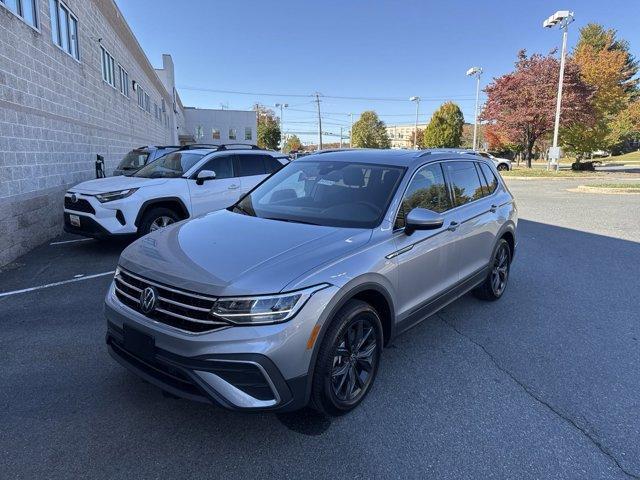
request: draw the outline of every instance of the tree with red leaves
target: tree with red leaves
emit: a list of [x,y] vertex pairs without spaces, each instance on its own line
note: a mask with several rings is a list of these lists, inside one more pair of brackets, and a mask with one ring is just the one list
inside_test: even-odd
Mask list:
[[[559,69],[559,61],[552,55],[545,56],[538,54],[527,57],[525,50],[519,52],[515,71],[495,79],[484,90],[488,97],[481,116],[482,120],[489,122],[494,133],[510,142],[520,145],[528,167],[531,168],[532,152],[538,138],[552,131],[554,126]],[[590,100],[594,90],[582,81],[578,66],[569,60],[565,66],[561,115],[561,126],[579,123],[591,124],[592,110]]]

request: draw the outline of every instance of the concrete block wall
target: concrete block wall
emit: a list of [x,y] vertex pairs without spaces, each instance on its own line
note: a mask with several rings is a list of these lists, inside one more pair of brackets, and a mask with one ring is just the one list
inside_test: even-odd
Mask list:
[[[76,60],[58,47],[51,38],[51,22],[49,16],[49,0],[37,0],[39,27],[34,29],[0,5],[0,266],[10,262],[18,256],[62,231],[62,204],[64,191],[73,184],[95,177],[94,163],[97,153],[105,157],[107,172],[111,171],[127,151],[136,146],[178,143],[172,96],[166,89],[136,40],[113,0],[68,0],[64,2],[78,19],[80,61]],[[129,73],[129,99],[102,80],[100,44],[104,46]],[[151,99],[151,114],[138,107],[136,94],[130,82],[134,80],[149,94]],[[163,98],[167,107],[168,122],[154,118],[153,102],[160,104]]]

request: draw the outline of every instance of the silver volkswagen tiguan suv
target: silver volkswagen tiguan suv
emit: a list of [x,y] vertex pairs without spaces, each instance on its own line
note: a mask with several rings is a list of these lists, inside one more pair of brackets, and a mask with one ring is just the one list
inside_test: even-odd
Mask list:
[[486,301],[499,299],[505,290],[516,245],[516,203],[490,160],[461,151],[340,150],[317,153],[291,163],[262,182],[232,207],[178,223],[138,239],[122,253],[115,278],[106,297],[107,341],[110,352],[118,362],[171,395],[220,405],[233,410],[294,410],[309,404],[328,415],[340,415],[356,407],[370,391],[379,367],[382,350],[392,339],[470,290]]

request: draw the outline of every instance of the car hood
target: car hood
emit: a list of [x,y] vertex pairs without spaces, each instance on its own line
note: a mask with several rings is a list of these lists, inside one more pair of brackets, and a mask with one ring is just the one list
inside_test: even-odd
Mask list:
[[294,279],[314,268],[344,256],[366,244],[371,237],[372,230],[329,227],[270,220],[233,213],[226,210],[221,210],[187,221],[181,222],[143,237],[129,246],[121,255],[120,266],[141,276],[179,288],[216,296],[243,295],[277,293]]
[[131,188],[138,188],[148,186],[158,185],[166,182],[167,178],[160,178],[154,179],[138,177],[116,176],[112,177],[109,177],[86,181],[79,184],[68,190],[80,193],[88,193],[92,194],[99,193],[103,193]]

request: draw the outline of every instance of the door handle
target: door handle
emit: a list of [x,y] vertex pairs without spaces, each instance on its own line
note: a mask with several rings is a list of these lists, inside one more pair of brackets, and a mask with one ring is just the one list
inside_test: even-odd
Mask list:
[[239,187],[239,185],[235,184],[231,184],[228,188],[228,189],[233,190],[238,189]]
[[459,223],[455,221],[451,221],[447,230],[452,232],[456,230],[459,225]]
[[498,205],[492,204],[490,210],[491,213],[495,213],[496,212],[498,207],[496,206]]

